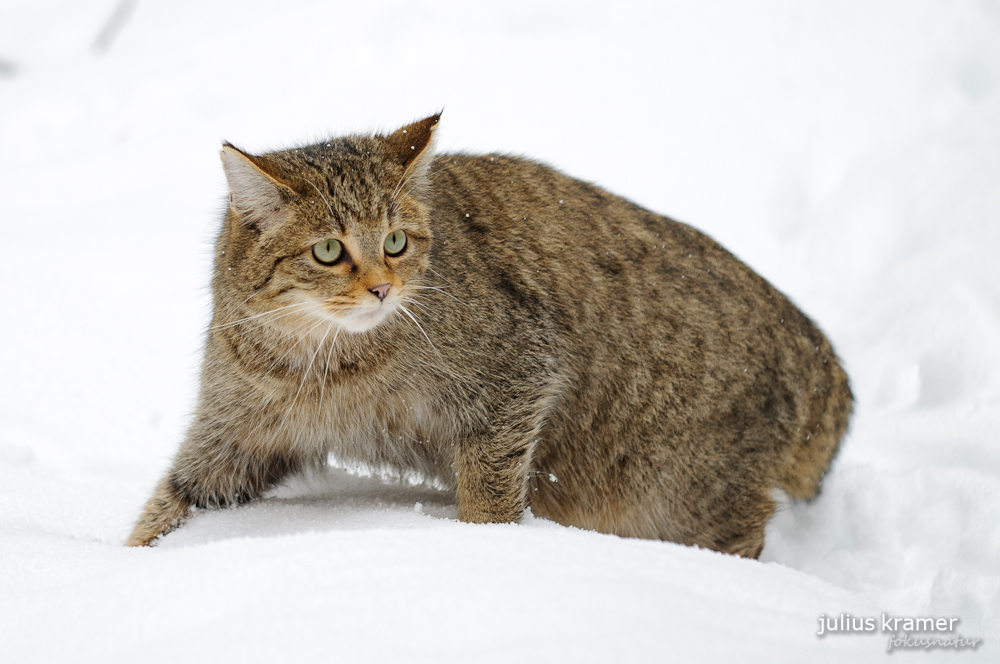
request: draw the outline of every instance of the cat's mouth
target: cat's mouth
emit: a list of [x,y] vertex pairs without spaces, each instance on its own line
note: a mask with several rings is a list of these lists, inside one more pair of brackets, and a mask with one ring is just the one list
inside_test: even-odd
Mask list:
[[395,303],[380,302],[376,307],[357,307],[345,312],[340,313],[334,317],[337,322],[342,327],[351,332],[365,332],[375,327],[386,319],[395,309]]

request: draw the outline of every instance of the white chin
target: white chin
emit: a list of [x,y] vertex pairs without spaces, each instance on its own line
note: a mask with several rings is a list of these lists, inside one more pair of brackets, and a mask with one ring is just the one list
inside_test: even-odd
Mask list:
[[338,317],[335,319],[338,325],[350,332],[359,333],[367,331],[373,328],[383,321],[391,311],[389,307],[384,306],[364,313]]

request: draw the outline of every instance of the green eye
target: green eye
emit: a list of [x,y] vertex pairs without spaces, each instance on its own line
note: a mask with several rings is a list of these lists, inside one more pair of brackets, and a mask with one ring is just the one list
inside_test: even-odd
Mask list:
[[387,255],[391,256],[395,256],[403,252],[406,246],[407,240],[405,232],[401,230],[396,230],[387,235],[384,243],[384,247]]
[[316,260],[324,265],[328,265],[332,264],[338,260],[343,252],[342,244],[338,240],[328,239],[319,242],[313,245],[312,250],[313,255]]

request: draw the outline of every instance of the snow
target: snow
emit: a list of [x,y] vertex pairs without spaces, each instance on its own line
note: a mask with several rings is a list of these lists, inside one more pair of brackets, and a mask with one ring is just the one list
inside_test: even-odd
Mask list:
[[[885,633],[816,635],[820,615],[960,617],[956,634],[986,639],[973,651],[894,652],[892,656],[994,660],[1000,641],[1000,175],[1000,3],[982,0],[709,1],[698,3],[509,2],[494,6],[443,1],[340,3],[135,3],[123,11],[116,0],[6,0],[0,25],[0,662],[97,661],[511,661],[521,656],[551,661],[860,662],[886,658]],[[289,482],[255,505],[201,513],[153,549],[133,550],[120,546],[184,431],[194,405],[202,335],[208,319],[209,250],[226,190],[217,155],[223,139],[255,151],[353,131],[395,127],[443,108],[438,149],[527,154],[703,229],[791,296],[826,331],[845,361],[859,402],[850,433],[817,501],[785,504],[771,522],[760,562],[667,543],[624,539],[571,529],[529,516],[520,525],[462,525],[452,498],[420,483],[335,469]]]

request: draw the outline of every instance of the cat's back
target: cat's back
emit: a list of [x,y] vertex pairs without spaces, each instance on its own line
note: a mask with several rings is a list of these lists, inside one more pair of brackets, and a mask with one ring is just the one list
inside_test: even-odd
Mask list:
[[687,225],[652,212],[592,184],[568,176],[548,166],[522,158],[500,155],[441,155],[432,164],[432,191],[437,254],[435,269],[453,272],[459,278],[479,275],[508,294],[513,309],[536,306],[553,317],[569,332],[581,333],[598,322],[618,336],[630,336],[639,330],[616,328],[640,325],[651,328],[693,326],[712,337],[721,324],[726,331],[738,321],[740,328],[779,325],[785,311],[798,311],[773,287],[708,236]]

